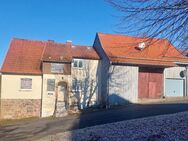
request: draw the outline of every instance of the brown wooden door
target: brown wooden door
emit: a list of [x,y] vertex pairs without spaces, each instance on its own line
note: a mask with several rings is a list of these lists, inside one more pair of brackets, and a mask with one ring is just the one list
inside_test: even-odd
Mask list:
[[155,72],[153,72],[149,74],[149,83],[151,86],[149,89],[149,98],[160,98],[162,96],[163,90],[163,73]]
[[157,83],[158,82],[149,82],[149,88],[148,97],[146,98],[156,98],[157,88],[156,89]]
[[148,89],[148,85],[149,75],[148,73],[142,72],[143,73],[139,73],[139,85],[138,83],[139,89],[138,90],[139,98],[144,98],[149,97]]
[[162,96],[163,86],[163,69],[145,69],[141,68],[143,69],[139,70],[139,76],[138,83],[139,81],[138,87],[139,85],[138,92],[138,96],[140,99],[145,98],[160,98]]

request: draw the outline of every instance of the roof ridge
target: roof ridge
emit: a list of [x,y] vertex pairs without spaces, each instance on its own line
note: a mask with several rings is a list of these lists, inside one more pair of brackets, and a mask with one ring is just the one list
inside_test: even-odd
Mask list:
[[93,46],[81,45],[77,45],[73,44],[73,46],[80,47],[89,47],[93,48]]
[[41,40],[29,39],[27,39],[21,38],[13,37],[12,41],[17,40],[29,41],[34,42],[47,42],[49,41]]
[[163,40],[167,40],[170,41],[166,38],[162,38],[150,37],[139,37],[135,35],[127,35],[115,33],[107,33],[101,32],[97,32],[97,34],[102,34],[116,36],[120,36],[133,38],[142,39],[150,39]]
[[[12,41],[16,40],[20,40],[33,42],[37,42],[46,43],[50,43],[62,45],[66,45],[66,41],[65,43],[55,42],[57,41],[51,42],[47,40],[39,40],[31,39],[27,39],[14,37],[13,36]],[[93,47],[91,45],[87,45],[77,44],[73,44],[71,45],[78,46],[89,47]]]
[[34,42],[47,43],[59,44],[61,45],[65,45],[65,43],[61,43],[57,42],[53,41],[55,42],[51,42],[47,40],[41,40],[31,39],[27,39],[21,38],[13,37],[12,41],[16,40],[20,40]]

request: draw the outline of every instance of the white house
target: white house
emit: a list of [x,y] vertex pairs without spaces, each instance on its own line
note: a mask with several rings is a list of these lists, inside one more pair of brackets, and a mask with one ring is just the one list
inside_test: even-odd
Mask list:
[[1,70],[2,75],[1,96],[0,98],[1,102],[1,118],[22,118],[34,116],[38,117],[42,116],[43,117],[55,115],[60,116],[67,114],[67,110],[76,107],[80,109],[98,104],[97,102],[98,88],[98,83],[97,78],[99,57],[93,48],[88,46],[72,45],[71,41],[64,44],[56,43],[52,41],[38,41],[19,39],[13,39],[12,41]]

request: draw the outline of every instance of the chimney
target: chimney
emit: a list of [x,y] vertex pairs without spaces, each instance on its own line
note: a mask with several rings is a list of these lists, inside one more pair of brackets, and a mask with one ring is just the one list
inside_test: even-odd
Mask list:
[[48,42],[52,43],[56,42],[53,40],[48,40]]
[[67,46],[72,47],[72,41],[71,40],[67,40],[66,43]]

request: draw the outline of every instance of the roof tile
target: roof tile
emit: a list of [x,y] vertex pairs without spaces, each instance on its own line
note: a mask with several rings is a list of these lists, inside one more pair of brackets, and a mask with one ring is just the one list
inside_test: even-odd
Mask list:
[[[180,61],[181,62],[188,62],[188,58],[186,57],[180,52],[166,39],[146,38],[141,38],[129,36],[120,35],[114,34],[110,34],[98,33],[98,36],[104,50],[109,58],[112,62],[123,63],[131,63],[131,62],[135,64],[146,64],[150,65],[152,64],[156,65],[159,64],[171,66],[174,66],[175,64],[174,62]],[[143,50],[138,49],[138,44],[144,42],[146,46]]]
[[63,61],[67,61],[71,62],[71,61],[73,57],[91,59],[99,59],[99,57],[95,50],[94,50],[91,46],[89,50],[88,47],[84,46],[76,46],[72,47],[72,46],[66,44],[62,44],[48,41],[36,41],[32,40],[18,39],[14,38],[11,42],[10,46],[3,64],[2,67],[1,72],[4,73],[11,73],[32,74],[41,74],[41,65],[42,61],[58,61],[62,62]]

